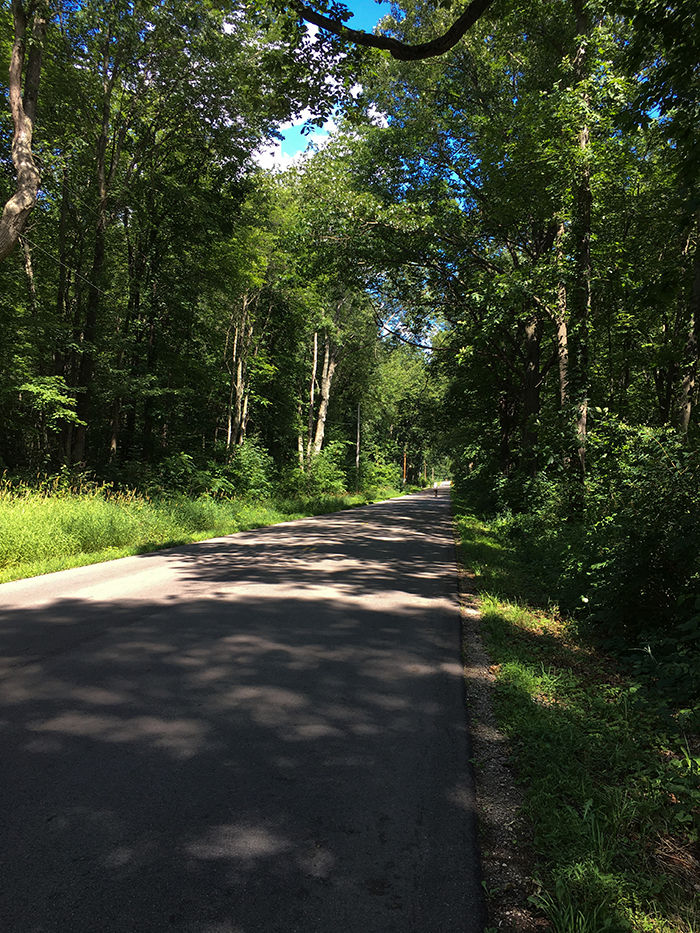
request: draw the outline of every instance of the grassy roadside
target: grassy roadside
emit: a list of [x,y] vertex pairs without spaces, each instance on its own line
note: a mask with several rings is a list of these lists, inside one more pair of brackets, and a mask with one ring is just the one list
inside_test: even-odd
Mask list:
[[104,485],[81,491],[60,489],[39,492],[29,488],[7,487],[0,489],[0,583],[157,550],[302,518],[334,512],[400,494],[390,489],[372,490],[372,495],[361,494],[323,497],[301,500],[250,501],[203,496],[196,499],[180,496],[152,498],[131,493],[116,493]]
[[512,543],[494,526],[475,517],[455,489],[453,504],[464,565],[474,573],[481,601],[482,632],[496,675],[495,700],[498,723],[509,740],[511,759],[525,798],[525,814],[533,826],[532,904],[556,933],[698,933],[700,929],[700,751],[697,737],[686,732],[687,715],[663,707],[612,658],[597,648],[574,623],[561,617],[554,606],[547,606],[547,594]]

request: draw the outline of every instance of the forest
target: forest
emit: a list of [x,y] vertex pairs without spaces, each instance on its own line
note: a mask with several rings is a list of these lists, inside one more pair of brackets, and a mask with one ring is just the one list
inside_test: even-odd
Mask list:
[[[451,476],[465,552],[479,578],[476,521],[521,563],[517,599],[570,621],[634,679],[635,698],[660,715],[676,784],[664,783],[666,831],[686,860],[685,891],[700,891],[700,433],[700,10],[693,0],[475,0],[466,7],[448,0],[402,0],[370,34],[348,28],[353,5],[295,0],[12,0],[2,11],[3,75],[9,75],[1,118],[0,323],[0,461],[3,503],[39,490],[86,488],[108,495],[177,497],[204,502],[300,499],[428,485]],[[691,931],[700,915],[640,921],[639,902],[616,914],[601,894],[593,920],[551,882],[538,904],[562,933],[626,929]],[[304,115],[310,129],[331,119],[334,131],[280,172],[260,168],[260,150]],[[491,593],[508,597],[506,584],[484,570]]]

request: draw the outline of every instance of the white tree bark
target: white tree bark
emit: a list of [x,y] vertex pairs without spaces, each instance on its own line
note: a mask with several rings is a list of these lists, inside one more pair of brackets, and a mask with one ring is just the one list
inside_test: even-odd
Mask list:
[[320,389],[321,396],[313,444],[313,455],[317,456],[321,452],[325,431],[325,426],[330,396],[331,386],[337,363],[333,357],[330,336],[326,334],[324,340],[324,361],[322,371]]

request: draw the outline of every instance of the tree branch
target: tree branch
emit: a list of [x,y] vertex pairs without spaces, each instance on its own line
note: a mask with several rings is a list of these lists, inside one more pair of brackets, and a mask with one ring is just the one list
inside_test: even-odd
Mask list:
[[392,37],[375,35],[347,27],[340,21],[318,13],[300,0],[292,0],[291,7],[306,21],[356,44],[390,52],[393,58],[403,61],[414,61],[442,55],[454,47],[487,10],[495,0],[473,0],[462,14],[443,35],[427,42],[414,45],[408,45]]

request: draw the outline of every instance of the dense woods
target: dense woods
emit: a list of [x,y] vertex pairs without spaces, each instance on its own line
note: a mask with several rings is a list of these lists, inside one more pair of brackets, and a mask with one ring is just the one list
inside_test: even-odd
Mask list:
[[[482,509],[500,515],[506,537],[530,541],[533,565],[562,611],[583,621],[660,690],[673,709],[696,710],[700,692],[700,196],[698,10],[695,0],[501,0],[458,5],[408,0],[382,20],[373,38],[346,30],[343,5],[158,2],[14,0],[2,13],[2,47],[9,83],[1,127],[0,320],[0,467],[17,480],[62,471],[95,477],[121,488],[160,489],[209,496],[266,496],[273,488],[290,495],[423,482],[451,475]],[[284,173],[262,171],[256,157],[267,140],[304,111],[338,126],[327,145],[312,148]],[[431,43],[457,20],[463,37]]]
[[[427,480],[449,469],[486,489],[493,507],[541,522],[543,533],[577,537],[567,554],[549,562],[564,604],[635,636],[653,622],[668,638],[681,627],[691,646],[698,620],[697,415],[700,307],[697,12],[693,3],[544,1],[526,6],[476,3],[460,21],[467,34],[447,52],[420,44],[450,31],[452,9],[408,3],[383,19],[375,37],[344,34],[340,15],[315,37],[304,26],[310,8],[213,7],[185,3],[15,3],[3,16],[10,107],[3,116],[5,234],[17,242],[0,266],[2,349],[0,457],[10,476],[84,470],[125,487],[157,483],[201,493],[265,491],[272,484],[292,492]],[[339,127],[326,147],[312,148],[286,173],[261,171],[255,155],[284,122],[305,109],[320,120],[332,113]],[[369,47],[390,37],[391,55]]]
[[[330,88],[316,52],[310,65],[308,36],[297,46],[277,38],[285,26],[233,11],[230,15],[178,4],[100,5],[59,8],[46,37],[33,159],[42,175],[41,195],[12,255],[3,265],[3,338],[2,461],[11,474],[76,467],[137,483],[169,458],[195,458],[215,471],[231,462],[247,440],[272,455],[278,472],[307,473],[324,457],[339,470],[357,460],[359,418],[362,470],[384,463],[385,434],[400,446],[396,387],[383,391],[390,352],[382,347],[368,290],[371,274],[347,244],[339,250],[331,228],[340,221],[332,171],[291,172],[288,177],[270,178],[255,166],[255,152],[282,121],[306,105],[321,113],[342,90],[342,77]],[[5,200],[12,194],[9,118],[6,114]],[[422,363],[420,353],[401,348],[409,369]],[[13,24],[5,17],[7,49]],[[421,453],[410,453],[415,474]]]

